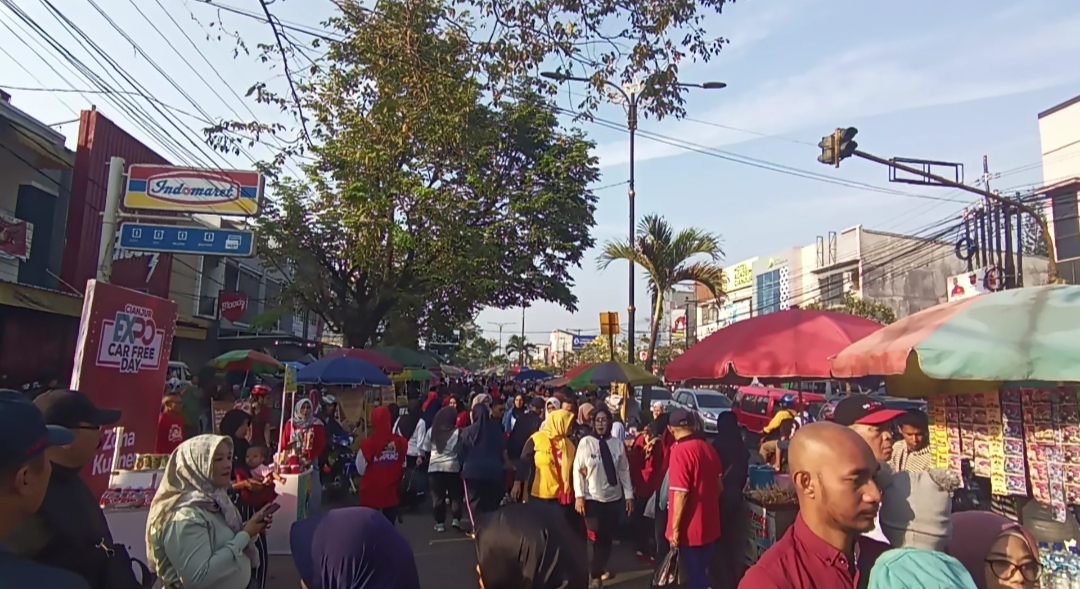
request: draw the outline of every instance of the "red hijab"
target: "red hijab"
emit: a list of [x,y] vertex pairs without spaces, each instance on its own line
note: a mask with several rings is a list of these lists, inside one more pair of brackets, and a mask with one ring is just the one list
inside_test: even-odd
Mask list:
[[371,463],[377,454],[383,451],[391,440],[393,436],[391,429],[391,417],[389,409],[384,406],[379,406],[372,411],[370,427],[367,438],[361,443],[361,447],[365,460]]

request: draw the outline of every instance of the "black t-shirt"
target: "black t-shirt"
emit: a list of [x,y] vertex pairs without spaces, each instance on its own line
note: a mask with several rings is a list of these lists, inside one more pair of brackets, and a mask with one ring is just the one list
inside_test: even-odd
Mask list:
[[43,565],[17,556],[9,550],[6,545],[0,544],[0,589],[23,589],[33,587],[39,587],[51,589],[90,589],[86,581],[77,574],[58,568]]

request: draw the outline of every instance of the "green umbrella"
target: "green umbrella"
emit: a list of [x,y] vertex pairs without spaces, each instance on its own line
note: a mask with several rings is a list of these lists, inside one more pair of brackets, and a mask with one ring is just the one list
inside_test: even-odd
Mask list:
[[219,370],[229,371],[246,372],[257,374],[275,374],[284,368],[283,364],[276,359],[266,354],[252,350],[233,350],[220,355],[210,361],[210,365]]
[[393,359],[406,368],[439,369],[440,365],[438,361],[431,357],[415,350],[400,346],[379,346],[372,349]]
[[614,383],[622,383],[631,386],[639,386],[660,384],[661,380],[656,376],[637,365],[613,361],[609,361],[595,364],[583,370],[571,379],[566,385],[574,389],[582,389],[590,386],[607,387]]
[[841,378],[858,378],[866,376],[884,376],[889,394],[922,397],[994,390],[1003,385],[1052,386],[1080,382],[1080,286],[1054,285],[1000,291],[947,302],[906,317],[850,345],[831,360],[832,375]]
[[404,371],[398,374],[391,375],[391,381],[396,382],[421,381],[428,381],[433,380],[434,376],[432,373],[425,369],[415,368],[406,368]]

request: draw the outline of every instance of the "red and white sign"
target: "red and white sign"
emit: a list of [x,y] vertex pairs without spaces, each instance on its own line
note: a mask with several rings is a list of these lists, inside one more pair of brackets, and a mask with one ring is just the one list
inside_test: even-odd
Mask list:
[[253,216],[258,212],[264,189],[264,177],[255,171],[213,170],[154,165],[136,164],[129,167],[123,206],[129,209],[186,212],[238,216]]
[[248,309],[249,299],[247,295],[243,293],[231,292],[219,292],[219,312],[221,317],[232,323],[239,321]]
[[639,357],[639,361],[641,362],[645,362],[648,358],[648,351],[645,349],[641,350],[640,350],[638,355]]
[[950,301],[968,298],[982,294],[1001,290],[1004,286],[1001,272],[994,264],[984,268],[980,268],[970,272],[953,276],[948,279],[946,287],[947,300]]
[[25,261],[29,258],[32,238],[33,225],[23,220],[0,212],[0,257]]
[[115,445],[121,444],[119,468],[133,467],[136,453],[153,453],[156,447],[158,419],[177,317],[177,306],[175,302],[121,287],[89,280],[85,295],[71,383],[73,388],[84,393],[99,407],[121,409],[122,416],[118,426],[123,427],[123,439],[118,439],[114,429],[104,430],[101,446],[91,465],[82,474],[96,495],[100,495],[107,487]]

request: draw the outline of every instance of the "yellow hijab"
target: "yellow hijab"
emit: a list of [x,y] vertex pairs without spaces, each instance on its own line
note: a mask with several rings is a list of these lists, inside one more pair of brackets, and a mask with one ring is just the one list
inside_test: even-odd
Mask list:
[[[531,437],[536,451],[536,473],[531,494],[540,498],[549,499],[557,499],[561,495],[572,494],[572,471],[576,448],[567,436],[576,417],[570,412],[562,408],[550,412],[538,431]],[[559,472],[554,470],[556,464],[553,449],[557,449],[562,455],[558,462]]]

